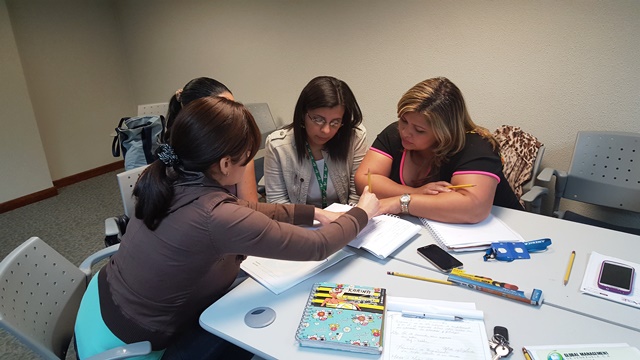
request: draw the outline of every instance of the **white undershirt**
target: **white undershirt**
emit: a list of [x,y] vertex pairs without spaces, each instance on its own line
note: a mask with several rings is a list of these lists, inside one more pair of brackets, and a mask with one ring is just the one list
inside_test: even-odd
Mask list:
[[[322,207],[322,199],[319,184],[317,180],[314,172],[313,172],[310,180],[306,203],[313,205],[317,207]],[[339,200],[335,188],[332,183],[331,179],[329,175],[328,174],[326,194],[327,192],[327,205],[330,205],[335,202],[339,202]],[[324,159],[315,161],[321,177],[324,173]]]

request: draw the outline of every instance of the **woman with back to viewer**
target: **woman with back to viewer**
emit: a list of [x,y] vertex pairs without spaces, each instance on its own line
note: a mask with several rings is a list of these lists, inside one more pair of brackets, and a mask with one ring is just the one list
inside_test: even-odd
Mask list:
[[[448,78],[440,77],[425,80],[415,85],[404,94],[398,103],[397,110],[399,121],[391,124],[379,134],[369,150],[356,174],[356,186],[361,191],[368,183],[367,169],[371,171],[371,190],[380,198],[383,211],[409,214],[443,222],[456,223],[476,223],[485,219],[490,213],[492,205],[523,209],[504,176],[497,143],[488,130],[475,124],[469,115],[461,92]],[[447,186],[472,184],[472,187],[452,189]]]
[[[206,77],[200,77],[191,80],[182,88],[176,91],[169,101],[167,116],[167,128],[165,134],[165,142],[169,141],[172,126],[175,119],[183,107],[187,105],[192,101],[206,96],[219,97],[223,97],[234,101],[234,96],[227,86],[214,79]],[[257,202],[258,200],[256,177],[253,158],[247,165],[244,177],[239,183],[230,187],[229,190],[240,198],[249,201]]]
[[[306,205],[253,203],[236,198],[224,188],[241,180],[247,164],[259,148],[260,132],[251,114],[240,104],[225,98],[204,97],[193,101],[182,110],[173,123],[170,144],[160,145],[157,160],[150,165],[141,176],[134,189],[136,200],[135,217],[131,219],[118,251],[91,281],[80,306],[75,329],[78,354],[84,358],[124,344],[147,340],[151,342],[154,352],[144,359],[179,359],[225,358],[229,343],[203,330],[198,323],[200,313],[224,294],[235,279],[245,255],[304,261],[324,259],[350,242],[379,210],[379,201],[365,189],[357,206],[342,215]],[[315,218],[325,226],[313,231],[295,225],[311,225]]]
[[362,114],[354,94],[344,81],[328,76],[320,76],[311,80],[302,90],[294,110],[293,122],[282,129],[275,131],[267,137],[265,147],[264,177],[267,202],[309,204],[323,208],[334,202],[345,203],[357,203],[359,196],[356,191],[354,179],[355,173],[367,150],[366,130],[362,124]]

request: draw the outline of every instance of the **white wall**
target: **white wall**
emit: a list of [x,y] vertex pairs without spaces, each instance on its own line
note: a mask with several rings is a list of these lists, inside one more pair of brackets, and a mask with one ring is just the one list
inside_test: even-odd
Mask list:
[[53,187],[39,132],[29,96],[7,9],[4,1],[0,1],[0,54],[0,110],[0,149],[1,153],[0,188],[0,203],[14,199],[16,194],[29,194]]
[[[543,165],[564,169],[568,168],[577,131],[586,129],[640,132],[640,53],[640,2],[636,1],[434,1],[338,1],[196,1],[180,2],[148,0],[129,1],[117,0],[117,7],[123,30],[129,35],[124,39],[135,85],[135,97],[140,103],[164,101],[188,80],[198,76],[211,76],[227,84],[241,102],[268,102],[279,124],[289,123],[300,90],[314,75],[333,75],[346,81],[355,93],[364,114],[370,142],[390,122],[395,120],[395,106],[402,93],[419,81],[436,76],[446,76],[456,83],[465,95],[471,115],[475,122],[493,130],[501,124],[513,124],[537,135],[547,148]],[[609,213],[593,215],[624,223],[637,223],[640,218]],[[153,21],[139,21],[142,17]]]
[[[88,28],[93,48],[104,57],[121,47],[125,64],[107,63],[108,71],[101,69],[106,61],[94,56],[68,66],[62,61],[46,67],[40,59],[30,66],[24,64],[29,86],[43,86],[62,77],[47,74],[56,71],[77,76],[77,65],[84,71],[95,71],[89,84],[79,82],[72,87],[87,92],[85,101],[95,103],[95,83],[121,90],[136,104],[166,102],[172,93],[193,77],[211,76],[227,84],[241,102],[268,102],[279,124],[289,123],[300,89],[316,75],[334,75],[350,84],[364,113],[370,143],[381,129],[395,119],[395,104],[404,91],[419,81],[434,76],[447,76],[463,90],[473,121],[492,129],[504,123],[517,125],[538,136],[547,148],[543,165],[566,169],[571,157],[576,132],[584,129],[640,132],[640,42],[636,39],[640,29],[640,2],[634,0],[606,2],[591,0],[579,1],[475,0],[463,1],[427,0],[419,1],[357,0],[347,1],[247,0],[227,1],[105,0],[94,2],[64,0],[81,8],[73,11],[68,4],[55,18],[46,16],[59,2],[8,0],[11,18],[19,18],[22,25],[13,27],[22,59],[35,56],[43,41],[34,40],[39,22],[45,21],[47,33],[68,33],[68,16],[77,21],[74,29]],[[32,98],[52,174],[69,175],[113,160],[95,138],[87,146],[88,158],[70,159],[60,137],[48,132],[61,122],[68,122],[65,131],[78,131],[79,119],[68,119],[60,107],[39,111],[39,102]],[[102,120],[107,132],[113,127],[113,119],[128,111],[128,102],[117,98],[118,114]],[[86,13],[93,20],[80,24],[76,18]],[[51,159],[49,147],[66,154]],[[22,51],[23,41],[30,43],[28,51]],[[32,69],[41,70],[36,76],[29,76]],[[66,44],[59,44],[61,50],[68,51]]]
[[34,112],[36,117],[52,178],[56,180],[117,161],[110,153],[111,140],[110,136],[121,117],[137,113],[136,103],[131,90],[131,83],[121,39],[124,34],[119,27],[111,0],[62,0],[58,1],[38,0],[6,0]]

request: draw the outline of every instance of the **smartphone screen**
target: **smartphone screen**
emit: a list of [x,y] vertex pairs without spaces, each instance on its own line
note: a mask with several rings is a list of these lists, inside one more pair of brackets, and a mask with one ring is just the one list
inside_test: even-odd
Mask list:
[[635,269],[628,265],[605,260],[602,263],[598,280],[598,287],[602,289],[626,295],[631,293]]
[[462,262],[457,259],[444,250],[435,244],[431,244],[426,246],[418,248],[417,250],[419,254],[430,262],[440,270],[444,272],[450,272],[454,268],[458,268],[463,266]]

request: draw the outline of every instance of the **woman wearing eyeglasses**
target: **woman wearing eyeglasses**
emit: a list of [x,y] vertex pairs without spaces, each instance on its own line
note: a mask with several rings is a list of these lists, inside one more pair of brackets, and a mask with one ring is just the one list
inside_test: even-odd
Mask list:
[[267,202],[280,203],[311,204],[323,208],[335,202],[344,203],[357,203],[359,196],[356,192],[354,178],[356,172],[368,148],[366,140],[366,129],[361,125],[362,114],[354,95],[345,82],[330,76],[321,76],[313,79],[305,86],[300,95],[294,111],[293,122],[282,129],[274,132],[267,137],[265,148],[264,176]]

